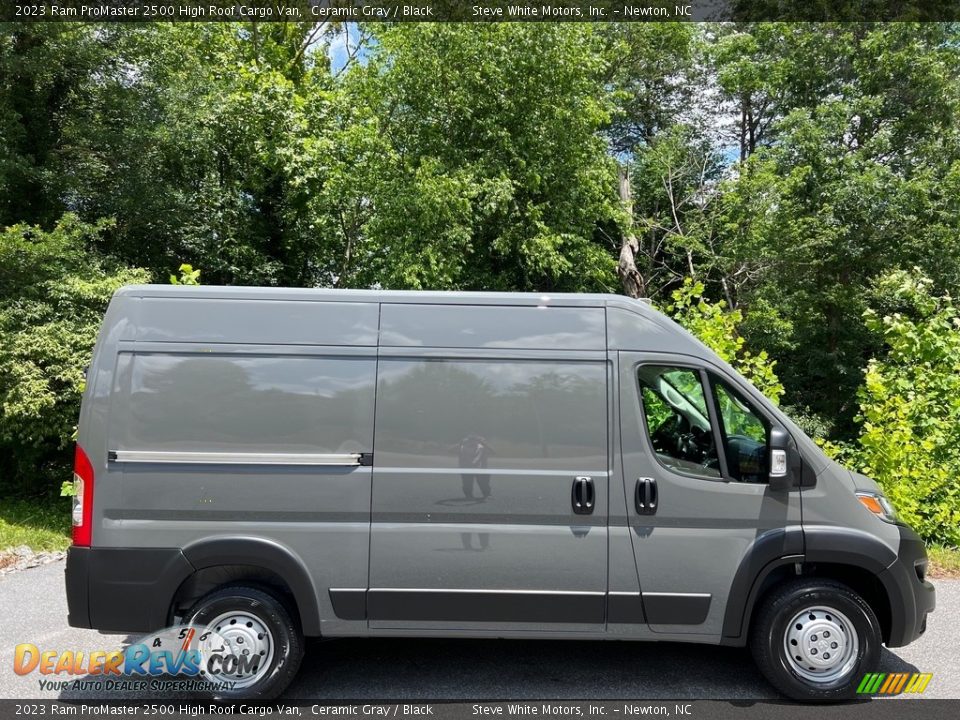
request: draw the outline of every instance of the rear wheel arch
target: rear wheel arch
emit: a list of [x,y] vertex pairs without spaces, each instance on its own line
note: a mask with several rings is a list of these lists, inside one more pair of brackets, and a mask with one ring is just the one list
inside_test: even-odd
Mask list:
[[179,586],[171,602],[171,613],[176,613],[179,605],[188,605],[199,594],[204,594],[214,588],[243,582],[260,584],[274,589],[287,597],[300,622],[304,636],[320,636],[320,617],[316,589],[304,564],[292,551],[279,543],[261,538],[241,537],[221,537],[191,543],[181,551],[196,571]]

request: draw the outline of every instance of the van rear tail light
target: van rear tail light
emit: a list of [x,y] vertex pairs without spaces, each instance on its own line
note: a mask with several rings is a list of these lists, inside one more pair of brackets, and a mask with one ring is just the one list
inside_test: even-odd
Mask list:
[[77,491],[73,497],[72,520],[72,539],[73,545],[87,547],[91,546],[92,528],[92,510],[94,479],[94,473],[93,468],[86,454],[78,444],[75,451],[74,474],[74,479]]

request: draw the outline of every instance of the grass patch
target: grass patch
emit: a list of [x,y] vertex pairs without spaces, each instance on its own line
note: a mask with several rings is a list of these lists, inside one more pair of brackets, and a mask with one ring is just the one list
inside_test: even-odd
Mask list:
[[960,548],[951,548],[940,546],[932,545],[927,548],[929,560],[929,569],[928,574],[934,578],[960,578]]
[[5,499],[0,505],[0,553],[8,549],[25,545],[36,551],[53,551],[66,549],[70,543],[70,501],[65,498],[56,498],[48,500]]

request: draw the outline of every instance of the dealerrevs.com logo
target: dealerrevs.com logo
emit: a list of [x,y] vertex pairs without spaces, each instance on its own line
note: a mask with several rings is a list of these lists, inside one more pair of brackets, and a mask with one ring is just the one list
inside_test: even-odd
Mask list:
[[90,651],[43,649],[31,643],[17,644],[14,653],[14,672],[20,676],[37,673],[40,690],[125,691],[188,691],[232,690],[246,678],[256,675],[265,659],[262,655],[231,644],[213,629],[193,626],[175,626],[147,636],[123,649]]

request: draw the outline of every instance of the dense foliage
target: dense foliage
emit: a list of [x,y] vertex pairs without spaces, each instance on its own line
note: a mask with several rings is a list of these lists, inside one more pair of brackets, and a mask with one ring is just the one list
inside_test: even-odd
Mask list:
[[14,225],[0,232],[0,449],[0,476],[4,493],[34,494],[53,491],[66,476],[81,395],[85,380],[84,373],[106,304],[113,292],[124,284],[146,281],[148,274],[144,271],[119,267],[88,250],[106,225],[88,225],[67,214],[50,232],[26,225]]
[[[65,464],[80,378],[94,327],[112,286],[133,278],[193,282],[200,267],[205,283],[351,287],[616,291],[619,247],[627,235],[636,239],[638,281],[649,296],[739,368],[816,436],[848,448],[849,459],[877,476],[926,536],[956,543],[956,535],[935,528],[957,522],[956,419],[947,400],[957,348],[943,331],[960,275],[960,27],[955,24],[410,24],[342,26],[305,23],[50,24],[0,26],[0,226],[3,230],[0,448],[4,483],[45,491],[44,469]],[[929,302],[894,311],[894,286],[922,289]],[[629,204],[618,186],[618,169],[629,170]],[[929,354],[937,372],[918,370]]]
[[670,302],[665,309],[673,318],[715,352],[720,358],[729,363],[772,401],[777,404],[785,391],[775,371],[776,362],[771,360],[764,349],[755,355],[745,347],[745,341],[739,330],[743,322],[743,313],[739,310],[728,310],[724,299],[713,304],[704,298],[704,286],[687,278],[681,287],[673,291]]
[[884,340],[883,354],[869,361],[860,393],[862,428],[858,444],[848,451],[848,460],[882,484],[902,517],[925,537],[945,544],[960,545],[960,424],[960,314],[949,296],[938,297],[931,294],[932,281],[917,273],[898,271],[879,279],[874,290],[881,310],[870,309],[865,314],[867,327]]
[[346,103],[353,109],[354,119],[369,129],[370,155],[348,160],[364,178],[351,189],[358,206],[368,206],[353,220],[361,225],[346,240],[357,252],[339,281],[349,285],[378,283],[396,288],[526,288],[580,290],[611,283],[609,251],[591,241],[596,222],[611,219],[616,211],[608,182],[613,168],[599,131],[609,118],[609,103],[596,78],[602,61],[597,34],[591,26],[575,27],[499,24],[464,32],[462,27],[444,24],[422,27],[401,24],[382,30],[366,66],[351,74],[344,85]]

